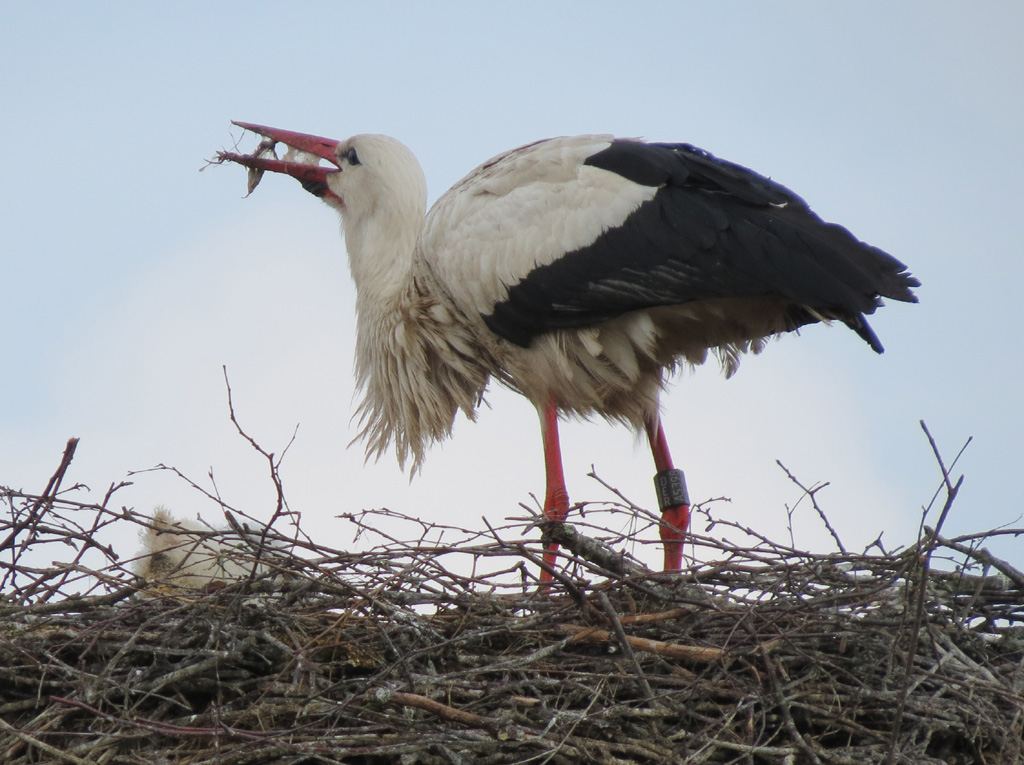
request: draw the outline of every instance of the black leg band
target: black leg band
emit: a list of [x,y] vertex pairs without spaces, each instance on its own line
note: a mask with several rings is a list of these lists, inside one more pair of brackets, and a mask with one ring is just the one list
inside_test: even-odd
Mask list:
[[682,470],[675,468],[658,472],[654,479],[655,487],[659,504],[661,510],[690,504],[684,474]]

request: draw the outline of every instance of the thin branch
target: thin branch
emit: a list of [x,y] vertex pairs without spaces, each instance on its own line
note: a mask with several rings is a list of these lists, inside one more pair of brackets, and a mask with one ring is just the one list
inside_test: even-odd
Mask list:
[[830,485],[826,482],[810,488],[805,487],[780,460],[776,460],[776,464],[784,471],[789,479],[804,492],[804,496],[809,497],[813,507],[819,517],[833,538],[840,552],[845,553],[847,552],[838,534],[832,526],[826,515],[817,502],[816,493]]

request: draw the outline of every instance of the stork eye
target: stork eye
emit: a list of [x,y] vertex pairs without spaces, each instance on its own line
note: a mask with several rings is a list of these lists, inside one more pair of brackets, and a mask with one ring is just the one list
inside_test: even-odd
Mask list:
[[355,147],[350,147],[344,156],[344,159],[348,161],[350,165],[359,165],[360,163]]

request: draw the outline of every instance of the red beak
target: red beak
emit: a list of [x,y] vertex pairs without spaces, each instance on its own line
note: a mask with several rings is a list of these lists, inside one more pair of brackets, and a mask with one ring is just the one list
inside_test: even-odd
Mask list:
[[319,197],[336,197],[327,186],[328,175],[339,170],[303,162],[277,159],[274,150],[277,143],[282,143],[291,148],[328,161],[338,167],[335,151],[339,141],[251,123],[232,121],[235,125],[260,135],[265,138],[253,154],[240,154],[222,151],[217,153],[217,160],[234,162],[250,169],[249,186],[250,192],[257,186],[264,170],[286,174],[298,179],[305,189]]

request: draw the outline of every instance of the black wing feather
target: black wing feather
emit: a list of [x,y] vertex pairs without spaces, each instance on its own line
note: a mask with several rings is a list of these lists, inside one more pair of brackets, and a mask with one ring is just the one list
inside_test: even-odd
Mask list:
[[791,302],[790,313],[796,325],[817,321],[816,314],[837,318],[847,323],[878,351],[882,348],[862,316],[873,312],[883,297],[915,303],[912,288],[919,285],[902,263],[881,250],[861,242],[841,226],[824,222],[795,193],[763,176],[686,144],[648,144],[632,141],[614,141],[610,147],[588,158],[586,164],[613,172],[636,183],[660,188],[654,199],[642,205],[619,226],[604,232],[591,244],[535,269],[508,290],[508,296],[483,318],[494,333],[524,347],[543,331],[592,325],[630,311],[715,298],[780,297]]

